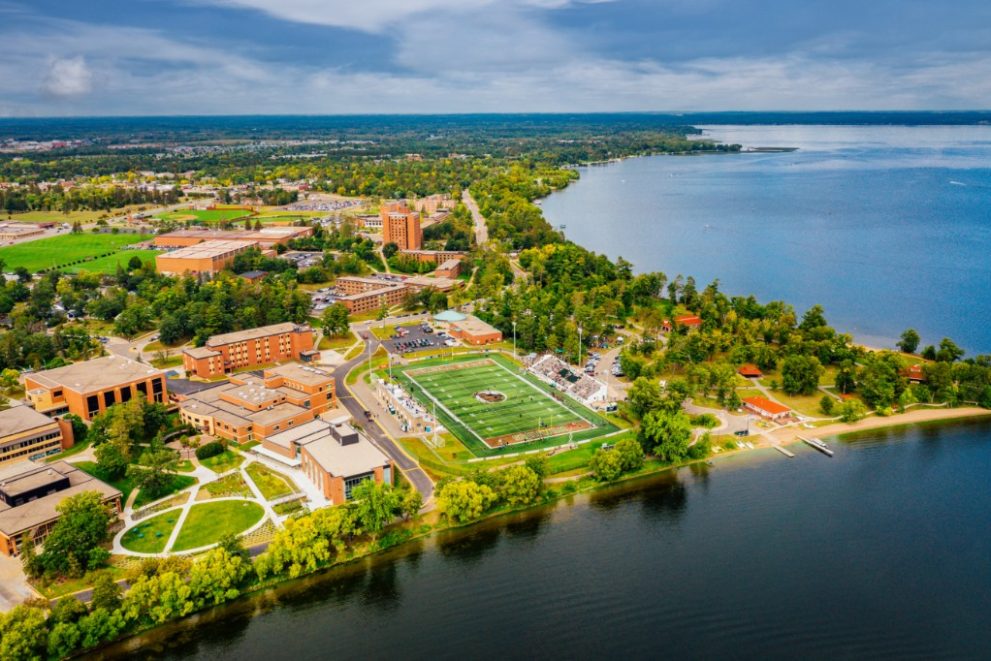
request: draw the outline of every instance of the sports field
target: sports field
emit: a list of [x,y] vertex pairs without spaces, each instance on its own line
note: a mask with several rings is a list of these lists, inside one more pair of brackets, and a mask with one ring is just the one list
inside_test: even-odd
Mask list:
[[112,274],[116,273],[118,265],[126,269],[131,258],[138,257],[143,263],[150,262],[154,265],[156,256],[163,251],[157,250],[129,249],[119,251],[109,256],[82,262],[73,266],[66,267],[64,271],[68,273],[77,273],[82,272]]
[[186,208],[180,210],[163,213],[158,217],[164,220],[171,220],[181,222],[188,220],[198,220],[207,223],[216,223],[222,221],[231,221],[248,217],[252,212],[242,209],[187,210]]
[[118,253],[125,246],[150,239],[150,235],[120,234],[67,233],[53,237],[24,242],[11,246],[0,248],[0,257],[3,261],[5,270],[9,271],[22,266],[33,272],[44,269],[63,268],[70,269],[99,258],[107,258]]
[[601,427],[604,422],[591,411],[540,383],[507,361],[488,357],[456,362],[448,362],[421,367],[411,366],[401,371],[401,379],[429,410],[436,409],[441,421],[470,447],[480,442],[488,449],[502,448],[510,445],[587,432]]

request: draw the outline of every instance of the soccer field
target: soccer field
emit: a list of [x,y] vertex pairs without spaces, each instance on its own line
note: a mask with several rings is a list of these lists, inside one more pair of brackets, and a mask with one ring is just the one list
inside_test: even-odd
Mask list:
[[404,376],[431,401],[421,401],[430,408],[436,404],[439,413],[457,423],[452,431],[458,433],[457,425],[488,447],[493,448],[591,429],[597,426],[596,416],[589,411],[584,416],[574,410],[578,405],[567,406],[555,398],[564,396],[547,390],[492,359],[481,359],[460,363],[454,363],[404,370]]
[[125,246],[150,239],[151,235],[143,235],[124,233],[119,234],[67,233],[52,237],[23,242],[12,246],[0,248],[0,258],[4,263],[5,269],[9,271],[22,266],[33,272],[43,269],[61,268],[79,270],[92,270],[84,267],[86,263],[110,257],[119,253],[127,255],[124,259],[128,259],[127,251],[120,250]]

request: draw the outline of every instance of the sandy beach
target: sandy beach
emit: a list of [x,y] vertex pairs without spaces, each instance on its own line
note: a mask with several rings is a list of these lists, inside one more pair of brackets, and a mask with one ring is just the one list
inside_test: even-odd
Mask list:
[[912,424],[959,419],[991,416],[991,410],[978,407],[961,407],[958,408],[913,410],[902,414],[885,417],[871,416],[855,423],[836,423],[812,429],[790,427],[776,430],[770,433],[780,444],[789,444],[797,441],[799,436],[813,436],[821,438],[862,431]]

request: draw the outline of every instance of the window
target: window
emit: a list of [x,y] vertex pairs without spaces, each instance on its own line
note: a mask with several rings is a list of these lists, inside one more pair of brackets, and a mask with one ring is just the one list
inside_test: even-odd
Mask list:
[[89,416],[96,415],[99,411],[99,399],[97,395],[91,395],[87,397],[87,411]]
[[362,475],[349,477],[344,480],[345,490],[345,500],[351,500],[353,488],[360,484],[362,482],[369,479],[374,479],[374,473],[367,473]]
[[107,391],[103,393],[104,405],[108,408],[116,403],[116,394],[112,391]]

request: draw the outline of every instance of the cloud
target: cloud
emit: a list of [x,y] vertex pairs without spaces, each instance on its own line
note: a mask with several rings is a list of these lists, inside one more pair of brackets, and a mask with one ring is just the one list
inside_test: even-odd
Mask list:
[[87,94],[91,89],[93,75],[86,62],[85,58],[80,56],[65,58],[53,58],[49,64],[48,71],[42,83],[43,91],[55,97],[74,97]]

